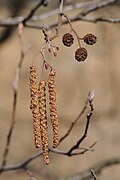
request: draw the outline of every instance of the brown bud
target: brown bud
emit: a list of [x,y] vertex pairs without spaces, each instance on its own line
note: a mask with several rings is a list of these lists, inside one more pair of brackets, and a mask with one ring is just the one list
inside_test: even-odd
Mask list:
[[92,34],[88,34],[84,36],[83,39],[86,44],[91,45],[95,44],[97,40],[97,37]]
[[72,34],[68,33],[67,33],[63,35],[62,41],[65,46],[69,47],[73,44],[74,40],[74,38]]
[[57,46],[56,45],[56,50],[60,51],[59,50],[61,49]]
[[87,55],[87,50],[83,47],[79,48],[75,51],[75,58],[78,62],[83,61],[87,58],[88,54]]

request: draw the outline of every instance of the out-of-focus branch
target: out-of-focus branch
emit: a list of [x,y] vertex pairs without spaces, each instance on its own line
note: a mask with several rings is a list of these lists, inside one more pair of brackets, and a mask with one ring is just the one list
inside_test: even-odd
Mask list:
[[[120,2],[120,0],[98,0],[100,1],[96,1],[90,2],[92,1],[85,3],[78,3],[64,7],[64,12],[70,11],[74,9],[78,9],[83,8],[85,9],[82,11],[77,15],[73,17],[71,17],[71,21],[76,21],[80,20],[94,23],[97,22],[105,22],[114,23],[118,23],[120,22],[120,18],[106,18],[108,17],[90,18],[89,18],[85,16],[92,12],[105,7],[109,5],[116,4],[114,3]],[[46,13],[39,16],[34,16],[35,11],[40,7],[40,3],[34,7],[29,13],[26,17],[19,17],[11,18],[3,20],[0,20],[0,25],[1,27],[16,26],[20,23],[24,23],[24,27],[25,26],[29,28],[43,29],[43,28],[47,30],[56,26],[57,24],[57,22],[49,23],[51,24],[43,25],[44,24],[37,25],[31,21],[40,21],[48,18],[53,15],[58,14],[59,9],[56,9]],[[63,21],[63,24],[69,23],[67,21]]]
[[106,168],[110,167],[109,168],[114,165],[119,165],[120,163],[120,157],[116,157],[118,158],[114,158],[106,160],[101,161],[97,163],[90,168],[86,170],[85,170],[82,172],[78,174],[75,174],[75,175],[62,178],[59,179],[62,180],[72,180],[70,179],[75,180],[88,180],[94,177],[93,176],[91,173],[91,169],[93,170],[95,175],[99,175],[102,171],[102,170],[106,170],[104,169]]
[[7,160],[7,157],[9,152],[11,140],[12,135],[16,120],[16,107],[17,103],[18,89],[19,81],[20,77],[20,73],[22,66],[23,61],[29,50],[30,50],[31,46],[28,46],[28,48],[24,50],[23,46],[23,42],[22,33],[19,33],[19,29],[18,28],[18,33],[21,49],[21,55],[18,65],[16,69],[15,76],[13,82],[13,104],[12,109],[11,124],[8,132],[6,144],[4,151],[3,157],[2,164],[0,171],[1,173],[3,169],[6,164]]
[[[94,23],[102,22],[113,23],[120,23],[120,18],[112,18],[100,17],[96,18],[86,17],[79,15],[77,15],[73,17],[72,16],[71,21],[74,22],[80,20],[82,21]],[[66,24],[68,22],[65,21],[64,23]]]
[[34,5],[36,6],[32,8],[28,14],[22,21],[22,22],[25,27],[26,22],[33,16],[36,11],[40,6],[44,5],[45,0],[40,0],[38,4],[36,5]]
[[14,25],[14,19],[16,19],[16,17],[15,17],[17,14],[19,10],[23,7],[25,3],[21,3],[26,1],[21,1],[21,2],[20,6],[19,3],[17,9],[16,6],[14,11],[16,12],[13,12],[12,17],[13,17],[15,18],[11,18],[12,19],[12,23],[10,26],[9,21],[10,17],[9,19],[5,20],[6,21],[6,25],[5,26],[1,25],[5,22],[2,20],[0,20],[0,26],[2,27],[6,27],[1,34],[0,39],[0,43],[4,42],[12,33],[14,29],[15,26],[18,26],[19,23],[23,23],[25,27],[26,22],[30,20],[28,19],[32,19],[31,18],[39,7],[43,5],[44,6],[48,5],[51,1],[52,0],[39,0],[39,3],[32,8],[29,12],[27,16],[22,18],[22,22],[20,17],[20,22],[18,19]]
[[120,0],[101,0],[101,1],[97,3],[92,5],[93,6],[90,6],[87,8],[81,13],[80,14],[80,15],[85,16],[92,12],[100,9],[107,6],[115,3],[120,1]]
[[[97,163],[88,169],[83,171],[82,173],[81,171],[81,173],[66,177],[59,177],[60,180],[72,180],[70,179],[75,180],[73,179],[78,180],[76,179],[83,180],[88,180],[94,176],[91,173],[91,169],[92,169],[95,175],[99,175],[102,171],[103,170],[106,168],[110,167],[114,165],[119,165],[120,163],[120,157],[115,157],[117,158],[114,158],[106,160],[101,161]],[[4,168],[4,172],[9,171],[13,171],[15,170],[22,169],[24,170],[23,166],[25,163],[22,163],[22,164],[5,166]],[[42,155],[42,153],[41,151],[38,155],[34,156],[30,159],[26,161],[26,165],[27,164],[29,163],[33,160]]]

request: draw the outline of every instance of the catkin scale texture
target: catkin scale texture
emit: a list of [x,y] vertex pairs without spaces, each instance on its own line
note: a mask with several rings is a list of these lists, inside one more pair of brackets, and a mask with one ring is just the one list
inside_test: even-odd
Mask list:
[[33,125],[34,141],[35,147],[38,148],[40,147],[40,123],[39,119],[40,115],[38,107],[38,99],[37,84],[37,70],[35,66],[31,66],[30,69],[30,74],[29,78],[30,82],[30,95],[31,99],[30,108],[32,110],[33,120]]
[[56,90],[55,81],[55,77],[56,73],[55,70],[52,69],[50,72],[48,79],[49,96],[49,104],[50,116],[53,129],[53,147],[56,148],[58,146],[59,142],[59,124],[57,115],[57,111],[56,96]]
[[38,89],[38,94],[39,104],[40,120],[40,125],[41,137],[42,145],[43,155],[44,161],[47,163],[45,164],[49,164],[49,156],[48,141],[48,134],[47,119],[46,104],[46,92],[45,94],[46,88],[46,83],[43,79],[42,81],[40,81]]

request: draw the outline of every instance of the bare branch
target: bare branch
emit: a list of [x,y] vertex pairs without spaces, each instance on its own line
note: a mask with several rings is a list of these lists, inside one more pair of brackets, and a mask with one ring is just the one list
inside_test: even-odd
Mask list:
[[96,176],[94,172],[92,168],[90,171],[92,176],[94,180],[98,180],[96,178]]
[[90,180],[88,179],[93,178],[93,176],[90,171],[91,169],[93,170],[95,175],[99,175],[102,171],[103,170],[108,167],[110,167],[114,165],[119,165],[120,163],[120,157],[116,157],[118,158],[107,159],[109,160],[104,160],[100,162],[97,163],[90,168],[82,172],[72,176],[69,176],[65,178],[60,178],[60,180],[72,180],[70,179],[75,180],[73,179],[78,180],[78,179],[81,180]]
[[20,75],[21,70],[23,61],[28,52],[31,47],[29,46],[24,52],[23,43],[22,34],[21,34],[18,32],[19,39],[21,47],[21,55],[18,65],[16,69],[15,76],[13,82],[13,102],[12,109],[11,124],[8,132],[6,144],[4,151],[3,157],[2,164],[0,172],[2,172],[2,170],[6,164],[7,158],[9,151],[10,147],[11,139],[13,133],[14,125],[15,127],[16,117],[16,109],[17,101],[18,91],[18,87],[19,83]]
[[24,26],[25,24],[34,14],[38,8],[42,5],[44,5],[44,0],[40,0],[40,1],[36,6],[35,4],[35,8],[34,6],[25,18],[24,18],[22,22]]
[[60,138],[59,144],[68,137],[71,132],[73,128],[80,118],[84,113],[87,108],[88,104],[88,97],[83,108],[77,117],[71,124],[68,130],[65,134],[65,135]]
[[[95,175],[99,175],[102,171],[104,169],[108,167],[110,167],[114,165],[119,165],[120,163],[120,157],[115,157],[117,158],[107,159],[109,160],[104,160],[100,162],[97,163],[90,168],[78,174],[72,176],[64,177],[60,177],[59,176],[60,180],[68,180],[72,179],[87,180],[93,177],[90,171],[91,169],[93,170]],[[22,168],[23,164],[22,162],[22,164],[14,165],[5,166],[3,169],[4,169],[4,172],[9,171],[13,171],[18,169],[22,169],[24,170],[23,166]],[[40,153],[37,155],[36,154],[36,158],[34,155],[33,159],[31,157],[31,162],[34,159],[35,159],[41,155],[42,155],[42,152]],[[57,154],[57,151],[58,150],[54,149],[53,150],[54,153],[56,151]],[[29,160],[28,163],[30,162]],[[59,152],[58,154],[60,154]]]
[[36,179],[30,170],[26,167],[24,169],[26,173],[27,173],[30,178],[29,180],[36,180]]
[[92,12],[100,9],[112,4],[120,1],[120,0],[101,0],[101,1],[97,3],[92,5],[93,6],[90,6],[87,8],[81,13],[80,14],[80,15],[85,16]]
[[89,114],[87,116],[87,121],[84,133],[83,135],[77,142],[73,147],[71,147],[67,154],[69,155],[67,156],[71,156],[72,152],[76,149],[78,149],[79,146],[83,141],[86,137],[87,135],[89,125],[91,117],[93,113],[94,109],[91,98],[92,93],[89,93],[89,99],[88,97],[89,104],[91,109]]
[[[103,22],[116,23],[120,23],[120,18],[109,18],[105,17],[95,18],[90,18],[86,17],[86,15],[92,12],[107,6],[120,1],[120,0],[102,0],[104,1],[98,0],[100,1],[92,2],[78,3],[71,5],[67,6],[64,8],[64,12],[71,11],[69,10],[84,8],[84,11],[83,11],[76,16],[72,17],[71,20],[72,21],[76,21],[80,20],[88,22],[96,23],[97,22]],[[16,26],[20,23],[23,22],[25,27],[39,29],[43,29],[43,28],[47,30],[56,26],[57,24],[57,22],[53,22],[47,25],[37,25],[30,21],[40,21],[50,17],[51,16],[58,14],[59,9],[58,8],[47,13],[43,14],[39,16],[34,16],[35,11],[40,7],[40,3],[39,3],[32,9],[26,17],[19,17],[11,18],[3,20],[0,20],[0,26],[3,27]],[[69,23],[68,22],[68,21],[64,21],[63,24]],[[63,9],[62,10],[63,12]]]
[[[71,147],[69,151],[67,151],[67,152],[52,148],[49,148],[49,151],[55,153],[68,156],[80,155],[83,154],[91,149],[96,143],[96,142],[91,145],[90,148],[87,148],[82,151],[83,152],[74,153],[72,152],[76,149],[80,149],[79,148],[80,143],[84,140],[87,134],[88,129],[90,120],[91,117],[94,109],[93,106],[92,102],[94,97],[94,91],[90,91],[92,92],[89,92],[85,106],[78,117],[75,121],[72,127],[73,129],[74,124],[78,121],[79,117],[82,113],[83,114],[86,108],[88,101],[91,108],[90,112],[91,113],[87,115],[87,123],[86,125],[84,134],[78,141],[75,145]],[[11,137],[12,135],[13,130],[15,123],[15,112],[16,104],[15,102],[15,106],[13,107],[14,115],[14,119],[12,119],[11,124],[10,132],[8,133],[12,132],[11,133],[9,136],[9,140],[7,137],[7,143],[5,149],[5,156],[4,156],[2,165],[0,169],[0,171],[1,173],[5,171],[9,171],[17,169],[26,169],[28,164],[33,160],[37,158],[42,155],[42,152],[41,152],[38,154],[32,156],[22,163],[17,165],[10,166],[6,166],[6,161],[9,150]],[[15,101],[16,103],[17,98],[18,89],[18,85],[15,85],[14,91],[16,96],[14,97]],[[17,74],[17,81],[16,81],[18,84],[19,80],[19,74]],[[21,66],[20,67],[19,71],[20,73]],[[24,56],[23,52],[22,53]],[[22,65],[21,63],[19,64]],[[7,153],[6,151],[7,148]],[[23,62],[23,59],[22,60]]]

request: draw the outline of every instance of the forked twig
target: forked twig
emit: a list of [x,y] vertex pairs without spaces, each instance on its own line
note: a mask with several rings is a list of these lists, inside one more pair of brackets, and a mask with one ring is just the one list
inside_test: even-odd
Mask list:
[[83,136],[79,139],[75,145],[71,147],[67,154],[69,155],[67,156],[71,156],[73,151],[76,149],[78,149],[80,144],[82,143],[87,136],[87,134],[88,130],[91,117],[93,113],[94,109],[92,102],[94,97],[94,93],[95,92],[91,91],[88,96],[88,100],[91,110],[90,108],[90,112],[87,116],[87,121],[85,129]]
[[21,53],[20,51],[21,56],[17,67],[15,72],[15,76],[13,82],[13,103],[12,108],[11,123],[10,127],[8,132],[7,139],[3,155],[2,165],[0,171],[1,173],[2,171],[2,170],[6,164],[7,160],[7,158],[9,151],[10,147],[11,139],[13,133],[14,125],[15,127],[16,117],[16,108],[17,102],[18,90],[20,75],[21,70],[23,62],[24,59],[31,47],[32,46],[28,46],[28,47],[25,51],[23,47],[23,41],[22,34],[23,33],[19,32],[19,28],[18,30],[18,35],[20,43],[21,49]]

